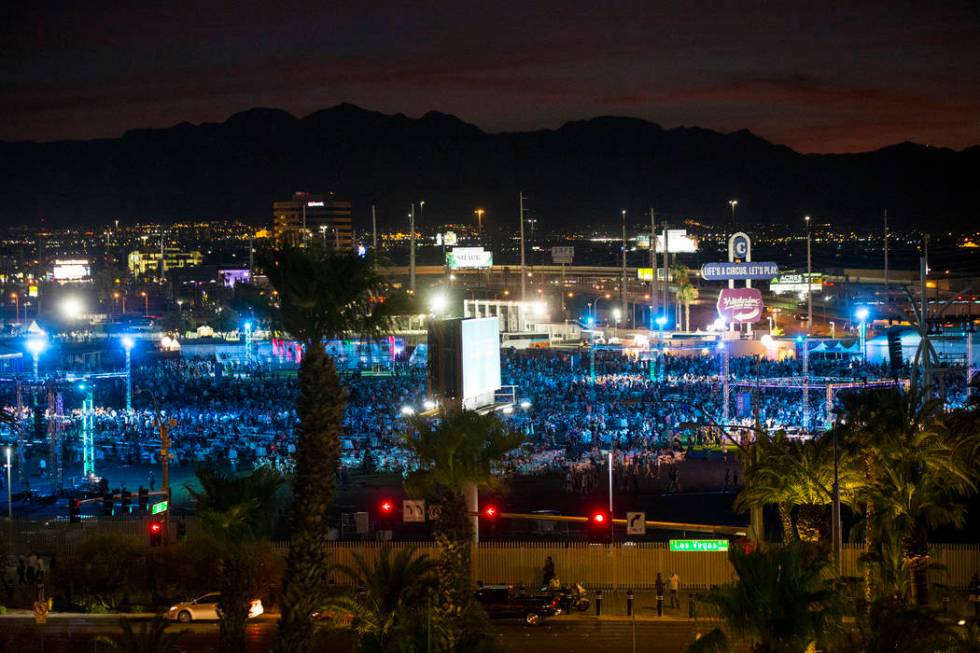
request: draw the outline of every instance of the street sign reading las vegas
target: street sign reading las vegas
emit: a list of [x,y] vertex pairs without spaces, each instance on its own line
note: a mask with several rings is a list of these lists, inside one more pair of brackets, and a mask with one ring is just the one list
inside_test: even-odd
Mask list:
[[724,539],[685,539],[677,540],[671,539],[669,542],[669,550],[680,552],[704,552],[729,551],[729,541]]

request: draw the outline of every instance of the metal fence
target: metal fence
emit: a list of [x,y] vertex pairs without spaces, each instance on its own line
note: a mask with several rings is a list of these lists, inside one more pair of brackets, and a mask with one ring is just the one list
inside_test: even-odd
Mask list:
[[[646,543],[605,545],[559,542],[483,542],[473,549],[474,579],[489,583],[510,583],[533,587],[541,582],[545,557],[552,556],[558,576],[564,583],[581,582],[590,587],[608,589],[653,589],[658,571],[666,579],[676,572],[687,589],[701,589],[734,581],[734,571],[725,552],[671,552],[667,543]],[[0,545],[8,544],[10,553],[36,552],[70,557],[73,546],[94,535],[117,533],[148,539],[149,516],[122,519],[90,519],[76,525],[60,522],[30,521],[0,522]],[[980,544],[932,544],[930,548],[935,566],[928,572],[931,583],[957,589],[966,589],[974,572],[980,571]],[[383,548],[402,549],[413,545],[421,553],[436,557],[440,551],[433,542],[333,542],[328,545],[333,563],[348,565],[353,564],[356,553],[372,561]],[[861,577],[862,569],[859,558],[863,551],[861,544],[845,544],[843,550],[842,568],[844,576]],[[200,526],[196,518],[187,516],[184,520],[188,536],[192,537]],[[176,540],[176,520],[172,519],[167,523],[169,541]],[[284,554],[288,549],[288,542],[275,542],[274,547]],[[339,574],[333,573],[336,583],[344,580]]]

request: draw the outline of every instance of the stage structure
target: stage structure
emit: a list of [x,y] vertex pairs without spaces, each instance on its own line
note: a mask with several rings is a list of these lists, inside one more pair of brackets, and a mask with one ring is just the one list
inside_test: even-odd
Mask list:
[[810,432],[810,416],[809,397],[811,389],[824,390],[826,402],[826,419],[824,423],[825,429],[830,429],[833,424],[833,400],[837,391],[851,389],[867,389],[893,387],[901,387],[907,390],[910,384],[909,380],[878,379],[867,380],[844,377],[776,377],[764,379],[736,381],[733,385],[740,388],[756,389],[797,389],[803,392],[804,422],[804,431]]
[[[63,438],[66,427],[71,421],[71,415],[64,415],[64,391],[72,386],[84,393],[80,412],[83,456],[83,474],[87,479],[95,474],[94,436],[94,420],[95,414],[94,397],[95,387],[98,382],[117,379],[127,382],[129,378],[127,371],[118,372],[86,373],[70,372],[60,376],[39,379],[12,377],[0,377],[0,383],[10,383],[15,385],[17,416],[22,415],[25,409],[24,400],[25,390],[33,399],[31,409],[39,409],[38,400],[43,396],[46,400],[44,415],[48,445],[46,464],[48,477],[52,494],[59,494],[64,488]],[[14,428],[17,439],[18,478],[23,489],[27,488],[25,428],[18,424]]]

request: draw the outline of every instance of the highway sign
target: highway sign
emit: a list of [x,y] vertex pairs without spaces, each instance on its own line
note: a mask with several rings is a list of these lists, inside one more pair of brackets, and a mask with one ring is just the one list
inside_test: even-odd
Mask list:
[[425,500],[403,500],[403,522],[408,523],[424,523],[426,514],[425,509]]
[[645,512],[627,512],[627,535],[645,535],[646,531],[645,524]]
[[702,265],[701,270],[702,278],[709,281],[722,280],[766,280],[771,279],[779,275],[778,263],[773,262],[715,262]]
[[557,246],[551,248],[552,259],[554,264],[571,264],[574,256],[574,247],[570,246]]
[[151,510],[151,514],[156,515],[164,512],[168,510],[169,504],[170,503],[166,500],[153,504]]
[[677,540],[671,539],[669,542],[669,550],[680,552],[721,552],[729,550],[729,541],[722,539],[687,539]]

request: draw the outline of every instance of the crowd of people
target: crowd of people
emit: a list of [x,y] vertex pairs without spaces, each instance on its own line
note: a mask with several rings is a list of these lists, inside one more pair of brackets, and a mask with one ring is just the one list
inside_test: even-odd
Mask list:
[[[623,490],[638,489],[651,482],[676,490],[680,487],[675,462],[713,450],[726,452],[739,443],[738,425],[758,421],[767,428],[800,428],[804,419],[802,390],[790,388],[768,388],[762,393],[737,385],[738,381],[791,377],[803,373],[798,360],[771,361],[748,357],[731,357],[729,415],[737,430],[722,425],[723,399],[719,355],[663,356],[652,380],[645,361],[605,351],[592,378],[587,354],[546,350],[504,351],[501,358],[502,384],[514,387],[515,406],[503,414],[510,427],[523,434],[525,441],[497,470],[504,475],[560,474],[569,493],[592,493],[600,484],[599,474],[611,449],[616,457],[617,482]],[[159,417],[173,425],[169,431],[174,466],[214,462],[239,470],[267,465],[285,473],[293,468],[296,387],[296,372],[258,365],[232,365],[206,360],[158,360],[133,367],[134,411],[98,409],[93,419],[96,462],[150,463],[159,457]],[[406,364],[383,376],[346,373],[342,376],[347,392],[341,460],[345,473],[364,471],[407,472],[414,464],[401,443],[412,409],[421,410],[426,397],[426,369]],[[811,359],[811,375],[866,379],[883,378],[886,369],[862,364],[859,359]],[[812,391],[809,415],[813,427],[826,422],[824,392]],[[67,464],[81,460],[81,437],[66,437]],[[74,418],[68,428],[77,433],[82,421]]]

